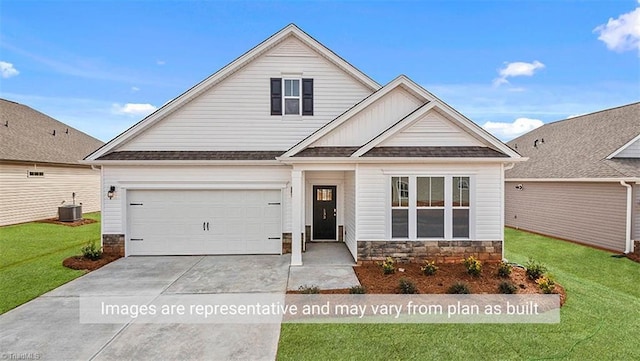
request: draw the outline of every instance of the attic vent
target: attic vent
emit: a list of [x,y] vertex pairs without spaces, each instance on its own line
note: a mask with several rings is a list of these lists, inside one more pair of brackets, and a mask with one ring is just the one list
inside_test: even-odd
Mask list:
[[28,171],[28,177],[44,177],[44,172],[40,171]]

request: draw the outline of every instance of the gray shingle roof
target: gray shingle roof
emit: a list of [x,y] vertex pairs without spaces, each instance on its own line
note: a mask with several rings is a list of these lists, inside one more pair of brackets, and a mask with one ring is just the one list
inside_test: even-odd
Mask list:
[[[478,157],[509,157],[500,152],[487,147],[473,146],[446,146],[417,147],[375,147],[363,155],[365,157],[469,157],[473,158]],[[310,147],[296,154],[294,157],[349,157],[360,147]]]
[[640,103],[635,103],[590,114],[567,119],[547,124],[509,142],[508,145],[515,149],[524,157],[529,157],[528,161],[516,164],[514,168],[506,172],[506,178],[603,178],[640,177],[640,159],[605,159],[612,153],[640,134]]
[[102,146],[103,142],[73,128],[27,106],[0,98],[0,160],[40,162],[67,164],[77,164],[87,155]]
[[286,151],[120,151],[107,154],[97,159],[102,160],[274,160]]
[[294,157],[348,157],[356,151],[360,147],[351,147],[343,146],[345,147],[337,146],[330,146],[328,147],[309,147],[294,155]]
[[439,146],[417,147],[375,147],[363,155],[365,157],[466,157],[470,158],[499,157],[509,157],[505,154],[487,147],[475,146]]

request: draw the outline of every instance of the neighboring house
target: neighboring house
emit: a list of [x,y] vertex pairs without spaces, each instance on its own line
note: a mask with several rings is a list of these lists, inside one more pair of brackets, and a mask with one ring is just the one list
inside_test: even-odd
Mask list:
[[518,164],[506,173],[506,225],[512,227],[625,253],[633,251],[633,240],[640,240],[640,102],[590,114],[567,119],[545,125],[509,142],[510,146],[529,159],[526,163]]
[[[344,241],[355,260],[370,260],[390,256],[411,259],[429,257],[442,260],[459,260],[466,253],[489,259],[502,258],[503,224],[504,166],[523,159],[514,151],[405,76],[400,76],[383,87],[292,24],[289,25],[121,134],[86,158],[87,163],[103,167],[103,242],[106,251],[135,255],[249,254],[280,254],[284,243],[292,243],[292,265],[301,265],[305,241]],[[111,190],[115,191],[111,199],[104,196]]]
[[76,192],[76,204],[82,203],[83,212],[100,211],[100,171],[79,162],[88,154],[104,143],[27,106],[0,98],[0,226],[56,217],[58,208],[63,203],[72,204],[72,193]]

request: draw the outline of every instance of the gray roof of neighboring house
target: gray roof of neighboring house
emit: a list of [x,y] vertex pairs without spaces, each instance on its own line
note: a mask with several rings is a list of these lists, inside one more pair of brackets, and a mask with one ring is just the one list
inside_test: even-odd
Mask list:
[[98,158],[100,160],[191,160],[274,160],[286,151],[119,151],[117,152],[112,152]]
[[0,98],[0,160],[53,163],[64,164],[77,164],[86,156],[105,143],[52,118],[27,106]]
[[516,164],[513,169],[506,171],[506,178],[607,178],[640,177],[640,158],[613,159],[607,160],[606,158],[640,134],[640,103],[631,104],[546,124],[509,142],[508,145],[515,149],[524,157],[529,157],[528,161]]

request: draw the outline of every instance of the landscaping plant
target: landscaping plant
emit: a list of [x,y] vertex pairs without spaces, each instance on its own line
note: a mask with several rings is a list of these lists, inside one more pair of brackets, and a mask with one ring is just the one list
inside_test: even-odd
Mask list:
[[498,277],[504,278],[508,278],[510,275],[512,271],[512,266],[508,263],[504,261],[501,261],[498,267],[497,274]]
[[425,262],[425,266],[421,267],[421,271],[422,271],[424,275],[433,275],[437,272],[438,268],[435,264],[435,261],[430,261],[426,260]]
[[536,284],[537,283],[539,288],[544,292],[542,293],[548,294],[553,293],[553,292],[555,288],[555,282],[549,277],[544,275],[542,276],[536,280]]
[[529,259],[525,265],[527,277],[532,280],[536,280],[538,279],[546,273],[547,269],[546,267],[536,261],[532,259]]
[[349,289],[349,293],[352,294],[366,294],[366,289],[364,286],[358,285],[359,286],[354,286],[350,288]]
[[381,264],[383,271],[384,274],[391,274],[395,272],[395,262],[392,257],[387,257]]
[[504,281],[499,284],[498,289],[500,293],[505,294],[513,294],[517,292],[517,286],[512,283],[507,281]]
[[399,280],[399,287],[400,293],[405,294],[417,294],[418,292],[417,286],[412,281],[405,278],[403,278]]
[[469,288],[467,284],[463,282],[457,282],[450,286],[447,292],[449,294],[469,294],[471,293]]
[[81,248],[82,253],[84,257],[89,259],[92,260],[97,260],[101,258],[102,256],[102,252],[101,248],[97,245],[95,241],[89,241],[86,245]]
[[303,285],[299,287],[298,290],[302,294],[318,294],[321,292],[320,291],[319,287],[314,285],[310,286],[306,285]]
[[482,263],[474,257],[470,255],[470,257],[464,259],[463,262],[467,270],[467,273],[474,276],[478,276],[481,274],[482,270]]

